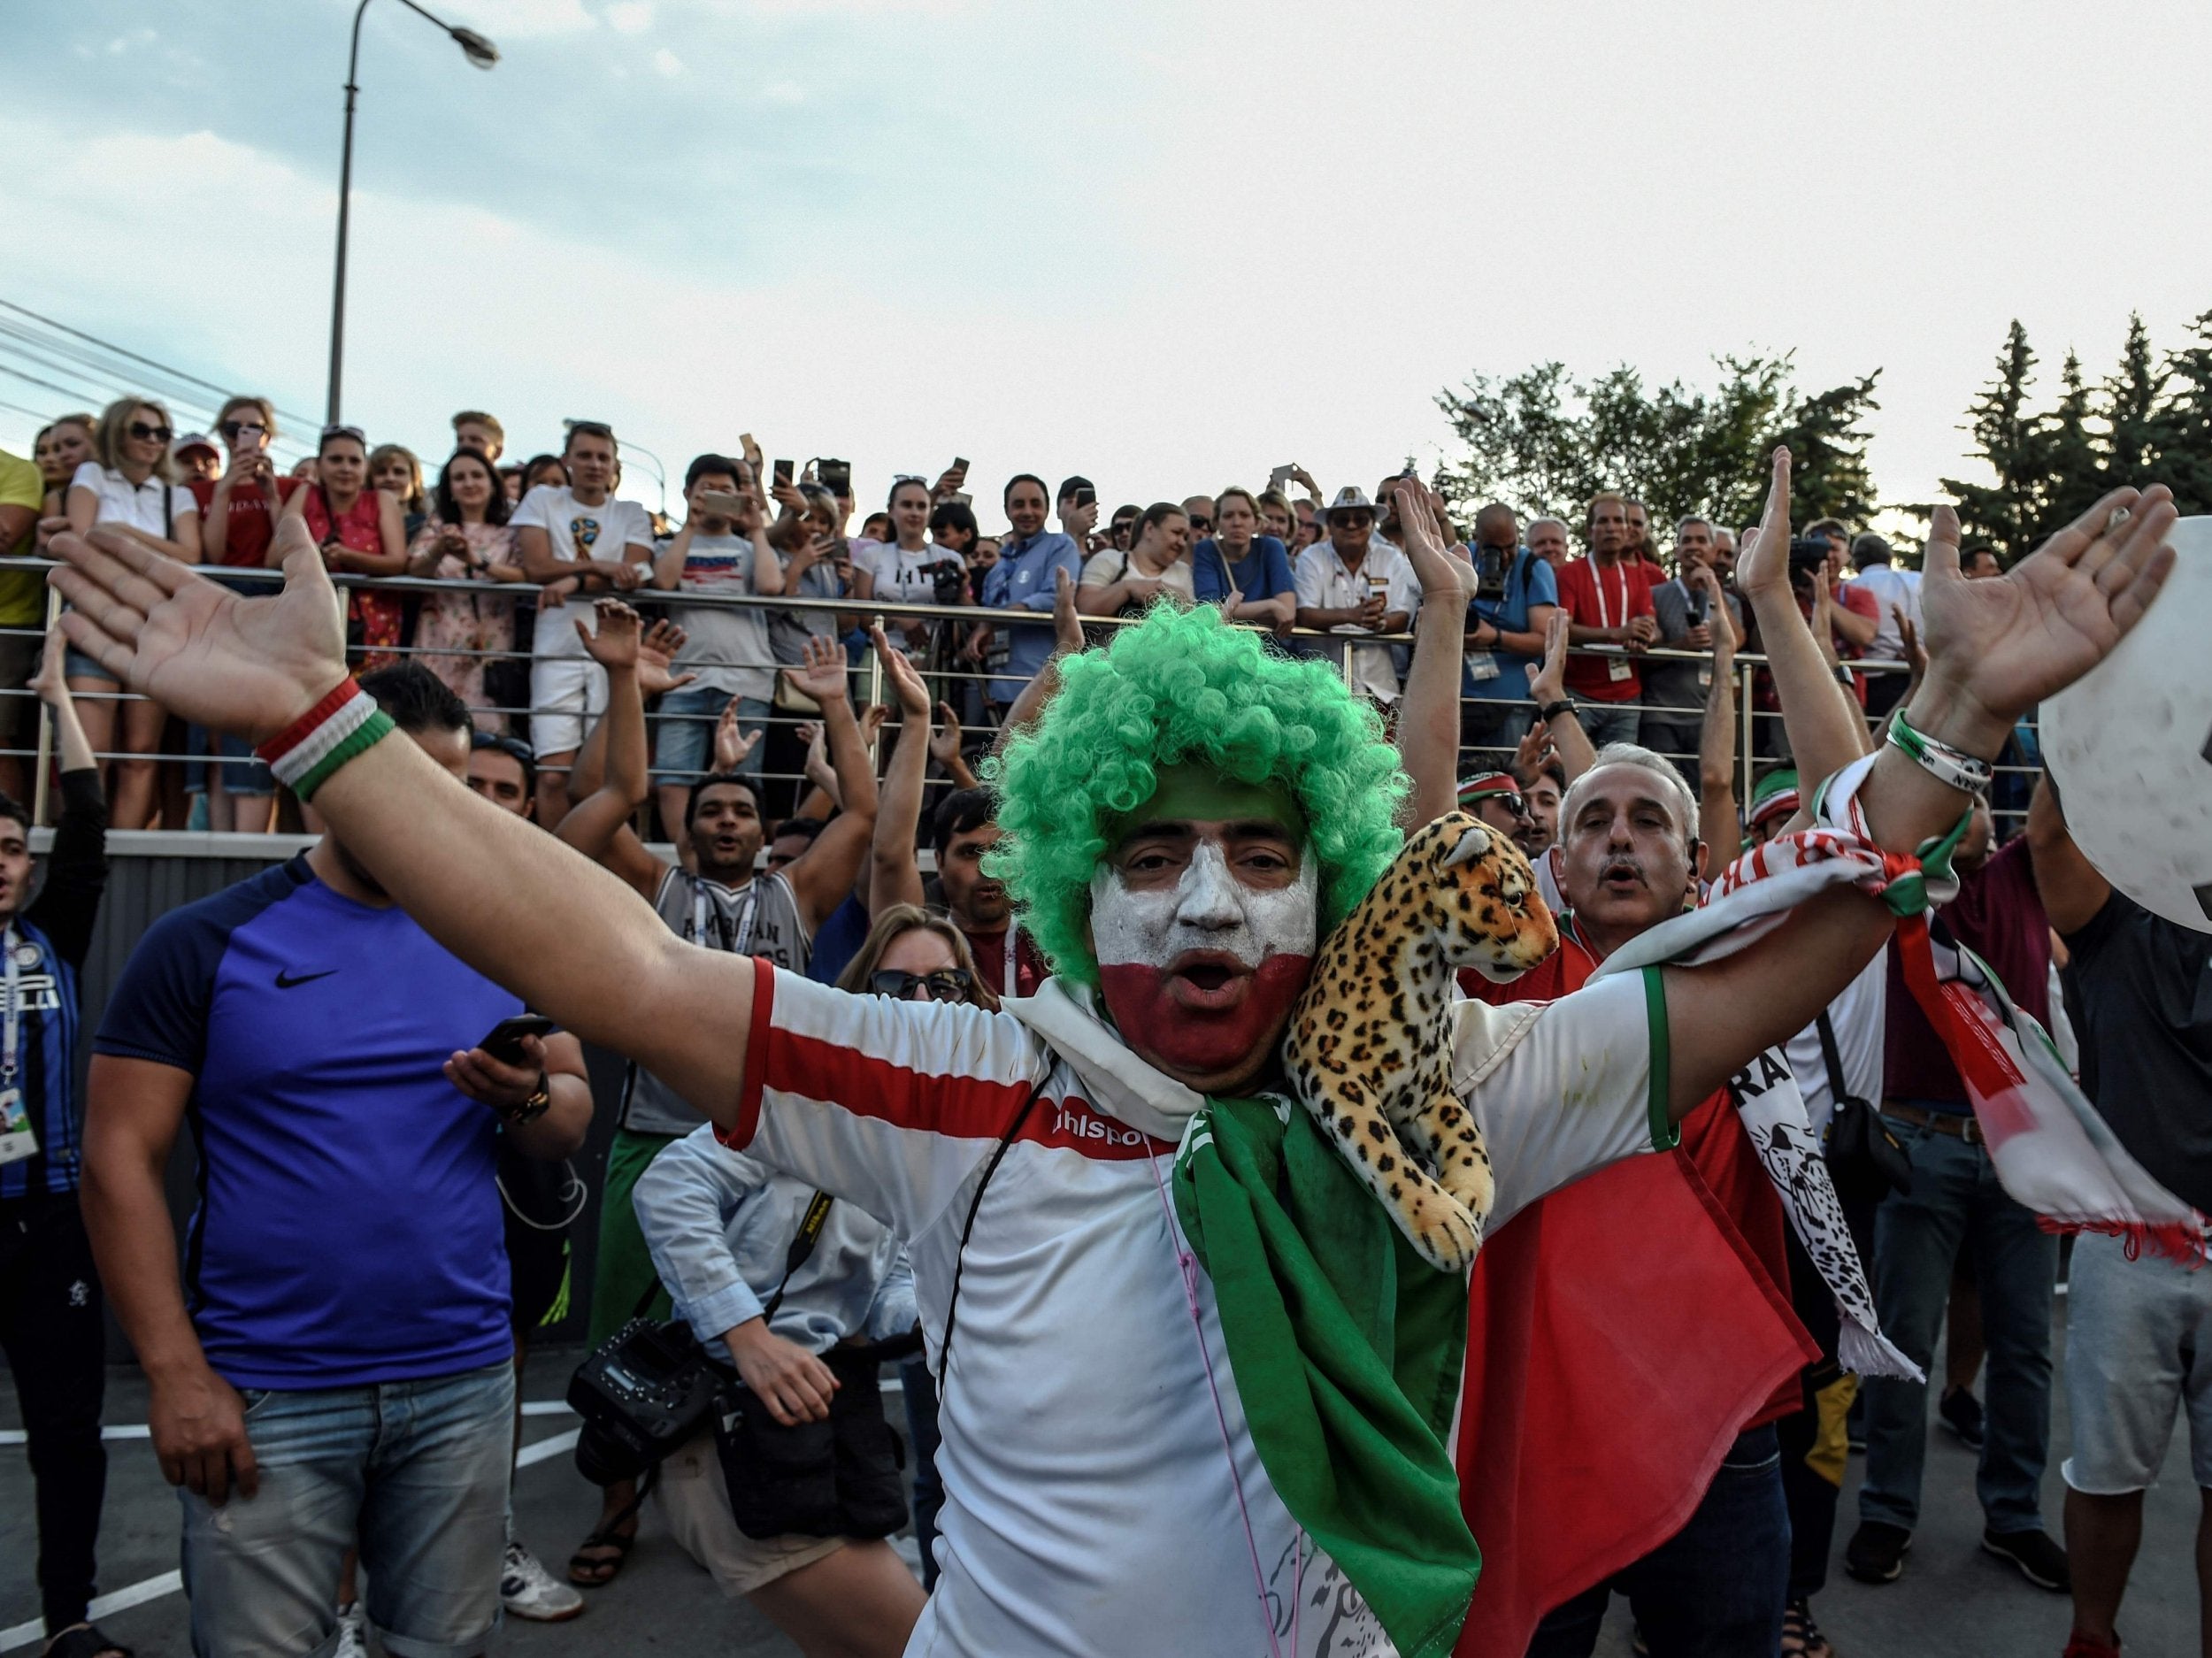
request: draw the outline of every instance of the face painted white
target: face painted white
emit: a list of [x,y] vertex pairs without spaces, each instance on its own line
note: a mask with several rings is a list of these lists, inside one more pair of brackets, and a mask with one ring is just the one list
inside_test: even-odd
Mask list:
[[1297,878],[1286,888],[1264,890],[1250,888],[1236,879],[1217,843],[1201,841],[1190,863],[1173,888],[1132,891],[1111,864],[1101,863],[1091,883],[1091,921],[1097,958],[1102,966],[1139,963],[1164,969],[1188,950],[1220,951],[1253,968],[1272,955],[1313,956],[1317,940],[1317,861],[1309,848],[1302,856]]

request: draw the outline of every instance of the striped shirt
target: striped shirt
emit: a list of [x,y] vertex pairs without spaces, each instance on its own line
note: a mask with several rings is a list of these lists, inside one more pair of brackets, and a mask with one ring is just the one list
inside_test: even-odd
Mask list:
[[[1131,1125],[1187,1117],[1198,1097],[1146,1065],[1057,980],[1017,1012],[850,995],[764,967],[757,974],[739,1122],[724,1138],[765,1164],[879,1217],[907,1241],[929,1356],[947,1375],[941,1407],[940,1582],[908,1646],[908,1654],[1124,1654],[1136,1648],[1255,1658],[1277,1646],[1302,1658],[1389,1654],[1382,1631],[1333,1563],[1302,1538],[1263,1470],[1232,1377],[1210,1280],[1199,1275],[1193,1322],[1167,1185],[1175,1145]],[[1455,1004],[1455,1086],[1483,1122],[1498,1181],[1497,1219],[1588,1171],[1649,1147],[1666,1103],[1649,1077],[1653,1028],[1642,977],[1627,974],[1544,1007]],[[1037,1095],[978,1204],[985,1167],[1034,1090]],[[950,1362],[942,1346],[954,1269],[965,1257]],[[1252,1555],[1267,1588],[1263,1617]]]

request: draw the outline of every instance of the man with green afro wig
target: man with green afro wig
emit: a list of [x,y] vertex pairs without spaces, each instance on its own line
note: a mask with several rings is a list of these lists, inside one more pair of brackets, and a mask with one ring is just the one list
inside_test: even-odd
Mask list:
[[[303,524],[288,518],[277,537],[283,590],[246,598],[104,526],[54,538],[69,642],[185,719],[249,736],[394,902],[464,962],[573,1032],[644,1065],[707,1114],[726,1145],[889,1224],[905,1241],[941,1406],[939,1582],[905,1644],[909,1654],[1096,1658],[1148,1652],[1219,1658],[1445,1658],[1460,1638],[1475,1574],[1455,1480],[1435,1440],[1456,1389],[1457,1364],[1410,1381],[1403,1355],[1448,1345],[1405,1320],[1425,1281],[1465,1309],[1464,1285],[1390,1249],[1378,1203],[1340,1200],[1342,1168],[1296,1106],[1272,1095],[1280,1037],[1322,938],[1393,857],[1401,782],[1376,725],[1321,668],[1284,661],[1206,612],[1156,613],[1064,666],[1061,699],[1003,760],[1005,874],[1061,973],[1002,1009],[844,993],[738,955],[687,945],[617,878],[472,794],[352,685],[336,591]],[[1445,1077],[1489,1149],[1495,1185],[1491,1224],[1604,1163],[1672,1140],[1674,1119],[1811,1021],[1884,945],[1893,920],[1882,898],[1845,884],[1804,902],[1723,960],[1614,972],[1545,1006],[1448,1003]],[[1997,755],[2019,713],[2092,669],[2144,612],[2171,563],[2170,496],[2122,490],[1998,580],[1960,578],[1955,518],[1937,509],[1922,587],[1931,664],[1909,710],[1912,742],[1867,759],[1851,807],[1870,843],[1901,859],[1951,830],[1968,803],[1956,779]],[[1398,485],[1399,518],[1425,598],[1409,691],[1432,684],[1444,754],[1468,596],[1415,481]],[[153,1064],[100,1055],[88,1096],[88,1140],[129,1133]],[[253,1428],[227,1389],[211,1397],[220,1456],[246,1449]],[[1779,453],[1763,545],[1787,545],[1787,455]],[[1612,827],[1625,880],[1649,812],[1631,802]],[[1430,723],[1405,715],[1406,741],[1430,743]],[[878,634],[887,674],[913,671]],[[835,1552],[799,1571],[838,1571]]]

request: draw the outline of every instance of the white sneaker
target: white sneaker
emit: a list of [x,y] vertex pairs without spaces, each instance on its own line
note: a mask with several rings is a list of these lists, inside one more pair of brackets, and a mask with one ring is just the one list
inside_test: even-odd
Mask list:
[[585,1599],[574,1587],[554,1579],[525,1546],[516,1539],[507,1543],[500,1583],[500,1594],[504,1609],[511,1615],[531,1621],[558,1622],[576,1617],[585,1610]]
[[339,1638],[332,1658],[369,1658],[366,1634],[365,1617],[357,1602],[340,1607],[338,1614]]

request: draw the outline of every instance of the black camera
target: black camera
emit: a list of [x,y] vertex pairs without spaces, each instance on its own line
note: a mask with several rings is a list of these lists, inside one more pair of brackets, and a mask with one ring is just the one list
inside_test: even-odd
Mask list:
[[964,601],[965,573],[964,567],[957,557],[949,557],[928,566],[933,587],[933,602],[940,606],[959,606]]
[[1482,546],[1473,549],[1477,574],[1476,597],[1482,601],[1494,603],[1502,601],[1505,595],[1509,572],[1515,550]]
[[588,1356],[572,1378],[565,1397],[582,1420],[575,1453],[579,1472],[601,1487],[635,1478],[672,1454],[707,1425],[732,1378],[729,1370],[710,1358],[683,1320],[663,1324],[634,1318]]
[[1793,586],[1809,594],[1812,591],[1815,573],[1827,564],[1831,552],[1830,542],[1824,538],[1811,537],[1796,537],[1791,541],[1789,555],[1789,574]]

